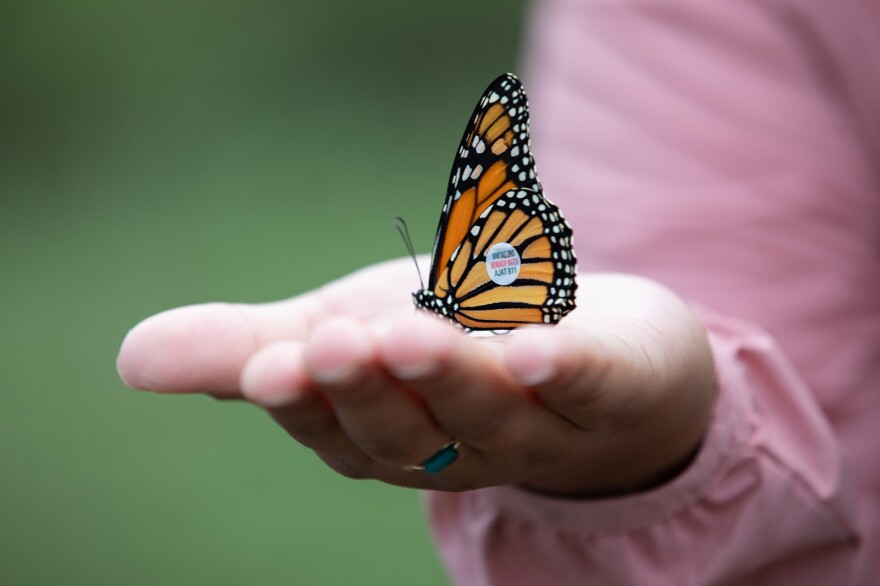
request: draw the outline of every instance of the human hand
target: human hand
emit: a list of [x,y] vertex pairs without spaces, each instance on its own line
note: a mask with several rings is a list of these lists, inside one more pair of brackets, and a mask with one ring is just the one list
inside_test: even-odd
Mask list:
[[[370,267],[318,290],[283,302],[261,305],[212,304],[175,309],[145,320],[129,333],[120,352],[117,368],[129,386],[166,393],[199,392],[227,398],[242,398],[264,408],[290,435],[317,453],[333,469],[349,477],[374,478],[397,485],[440,490],[465,490],[512,483],[544,493],[578,496],[612,495],[648,488],[663,482],[685,466],[697,449],[708,424],[714,397],[714,372],[707,340],[702,327],[679,298],[653,282],[621,274],[582,275],[577,308],[555,327],[524,328],[503,336],[472,337],[433,317],[414,314],[406,285],[413,269],[405,259]],[[453,437],[461,442],[458,460],[437,475],[405,469],[428,458]]]

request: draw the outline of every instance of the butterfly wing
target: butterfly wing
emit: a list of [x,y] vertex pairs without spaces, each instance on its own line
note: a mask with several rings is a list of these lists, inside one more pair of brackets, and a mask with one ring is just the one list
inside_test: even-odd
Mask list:
[[440,268],[437,286],[422,300],[429,308],[455,321],[469,330],[505,330],[528,324],[554,324],[575,307],[575,280],[576,262],[572,247],[572,231],[557,208],[536,191],[528,189],[514,189],[502,195],[477,218],[461,245],[454,251],[446,265]]
[[467,126],[455,159],[433,249],[429,289],[434,289],[442,272],[456,249],[464,240],[481,214],[505,193],[513,189],[526,188],[541,192],[530,150],[528,102],[522,84],[513,74],[505,74],[493,81],[482,95]]
[[515,76],[506,73],[491,83],[479,101],[466,129],[455,159],[434,245],[428,288],[414,293],[415,305],[435,312],[470,330],[507,330],[526,324],[555,323],[575,307],[575,259],[572,249],[570,228],[556,207],[544,197],[530,150],[528,102],[522,85]]

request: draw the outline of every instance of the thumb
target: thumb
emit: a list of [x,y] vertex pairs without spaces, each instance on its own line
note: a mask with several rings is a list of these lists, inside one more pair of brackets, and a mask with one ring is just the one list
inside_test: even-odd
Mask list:
[[532,388],[547,407],[579,426],[591,428],[602,414],[619,416],[650,399],[650,395],[664,377],[655,370],[655,362],[665,362],[655,351],[616,333],[596,328],[569,328],[559,326],[552,328],[544,327],[525,329],[515,335],[506,348],[505,363],[508,370],[521,384]]

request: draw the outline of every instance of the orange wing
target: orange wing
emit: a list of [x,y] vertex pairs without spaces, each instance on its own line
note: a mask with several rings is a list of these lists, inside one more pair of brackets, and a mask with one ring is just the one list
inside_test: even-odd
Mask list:
[[493,81],[482,96],[467,127],[456,157],[434,244],[428,287],[413,293],[416,305],[444,316],[467,330],[507,330],[526,324],[554,324],[575,307],[576,268],[571,229],[557,208],[543,195],[530,151],[528,105],[522,85],[513,75],[506,74]]
[[[576,261],[572,249],[571,230],[555,206],[534,190],[520,189],[505,193],[478,218],[465,240],[441,272],[436,287],[430,292],[435,306],[444,308],[439,312],[470,330],[506,330],[526,324],[554,324],[575,307],[575,283]],[[499,261],[493,261],[493,250],[508,251]],[[507,271],[514,277],[507,283],[496,271]]]
[[528,103],[522,84],[511,74],[505,74],[493,81],[486,90],[477,105],[464,134],[455,159],[434,245],[429,288],[434,288],[440,273],[481,214],[507,191],[523,187],[541,191],[530,150]]

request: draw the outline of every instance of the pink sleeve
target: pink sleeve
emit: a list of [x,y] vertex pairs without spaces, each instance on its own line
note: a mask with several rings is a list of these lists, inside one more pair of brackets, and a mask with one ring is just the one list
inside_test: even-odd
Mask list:
[[768,336],[742,322],[702,313],[713,345],[720,391],[711,428],[696,459],[686,472],[659,489],[633,496],[597,501],[582,501],[547,498],[507,486],[457,494],[433,493],[428,496],[429,513],[441,554],[456,584],[470,586],[483,585],[680,584],[868,584],[866,561],[846,479],[831,430],[804,385]]

